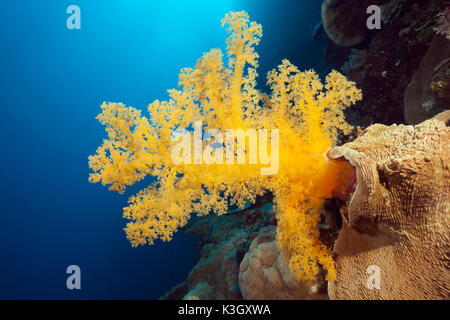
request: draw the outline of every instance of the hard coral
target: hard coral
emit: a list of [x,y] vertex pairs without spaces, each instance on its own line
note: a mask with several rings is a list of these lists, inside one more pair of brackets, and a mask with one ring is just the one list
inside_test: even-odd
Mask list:
[[366,69],[367,59],[367,51],[365,50],[352,49],[349,57],[349,61],[348,61],[340,68],[343,72],[349,79],[353,79],[358,82],[361,82],[364,77]]
[[189,273],[188,280],[189,296],[191,291],[196,292],[199,283],[208,285],[209,299],[218,299],[216,300],[230,299],[234,300],[242,298],[238,284],[239,262],[236,257],[239,250],[245,246],[249,235],[244,231],[240,229],[235,229],[228,233],[226,239],[216,244],[207,244],[201,249],[199,261]]
[[[250,21],[246,12],[233,12],[226,15],[222,22],[231,34],[227,40],[228,68],[224,65],[221,50],[213,49],[199,59],[194,69],[186,68],[180,71],[180,90],[169,90],[170,101],[156,101],[149,105],[149,118],[143,117],[137,109],[114,103],[104,103],[98,119],[107,127],[108,138],[89,160],[90,168],[94,171],[90,176],[90,182],[100,182],[119,192],[148,175],[158,177],[156,182],[130,198],[128,207],[124,208],[124,217],[131,220],[124,229],[133,246],[151,244],[158,238],[169,242],[176,230],[186,224],[192,213],[203,215],[213,212],[224,215],[231,206],[243,207],[267,191],[273,192],[277,206],[278,242],[292,269],[299,278],[312,280],[319,271],[318,263],[328,271],[327,279],[334,279],[334,268],[330,250],[320,242],[317,228],[324,197],[330,197],[337,171],[323,155],[335,142],[339,130],[348,133],[351,127],[344,121],[343,110],[362,97],[361,90],[336,71],[330,72],[324,85],[314,71],[301,72],[287,60],[268,74],[268,85],[273,91],[269,97],[256,90],[258,55],[253,47],[259,43],[262,32],[261,25]],[[179,129],[192,127],[196,121],[203,123],[205,129],[225,130],[232,129],[277,129],[280,133],[280,141],[267,139],[268,150],[277,147],[270,153],[279,157],[279,169],[276,175],[261,175],[262,164],[181,163],[177,165],[170,157],[177,142],[173,141],[173,134]]]
[[367,17],[366,12],[367,7],[371,5],[371,1],[365,0],[325,0],[322,5],[321,14],[323,27],[330,39],[336,44],[343,47],[349,47],[354,46],[362,42],[368,32],[366,25],[366,21]]
[[[434,35],[432,17],[443,10],[443,0],[418,1],[413,3],[419,4],[419,8],[415,10],[412,2],[401,0],[392,0],[384,5],[379,1],[384,21],[381,29],[374,33],[372,37],[367,37],[366,41],[359,46],[366,51],[366,62],[363,68],[357,72],[353,71],[347,74],[348,79],[356,82],[358,87],[364,92],[364,99],[345,110],[347,120],[354,125],[365,127],[375,123],[390,125],[394,123],[405,123],[404,110],[404,96],[405,90],[418,68],[422,59],[426,53]],[[345,63],[341,55],[337,60],[336,49],[334,47],[332,59],[336,68],[341,66]],[[353,54],[346,47],[339,50],[347,56]],[[443,49],[449,45],[442,45]]]
[[[188,292],[183,298],[183,300],[213,300],[217,299],[214,290],[209,284],[202,282],[198,282],[195,287]],[[221,298],[222,301],[225,298]]]
[[[334,248],[337,277],[334,282],[329,282],[329,294],[331,299],[448,299],[450,295],[450,177],[448,143],[450,139],[450,111],[446,111],[416,126],[394,125],[388,127],[378,124],[371,126],[354,141],[330,150],[330,157],[335,158],[345,157],[356,169],[357,179],[356,188],[346,210],[342,215],[343,224]],[[381,287],[370,289],[366,284],[369,277],[366,269],[372,265],[378,266],[381,271]]]
[[[446,37],[448,41],[449,39],[450,41],[450,7],[446,7],[443,11],[438,14],[436,18],[436,24],[434,28],[433,28],[436,33]],[[450,1],[449,3],[447,0],[446,5],[450,5]]]
[[[427,52],[421,62],[420,66],[405,91],[404,96],[404,112],[405,120],[410,124],[417,124],[429,118],[446,109],[450,109],[450,101],[444,97],[449,95],[448,91],[450,84],[449,78],[450,70],[449,64],[450,60],[450,49],[449,40],[440,35],[435,35]],[[440,73],[444,74],[440,78],[435,76]]]
[[270,300],[281,299],[285,300],[310,299],[327,299],[326,286],[323,275],[314,280],[300,281],[296,279],[295,274],[291,271],[285,258],[278,248],[276,241],[276,227],[270,226],[261,230],[251,244],[249,250],[245,256],[240,266],[239,277],[239,283],[243,298],[247,300]]
[[[190,273],[185,286],[177,286],[165,295],[163,299],[175,296],[186,299],[243,299],[238,281],[239,267],[254,237],[258,236],[261,229],[266,229],[273,217],[273,205],[269,202],[264,202],[253,208],[249,208],[243,211],[230,213],[222,216],[210,215],[197,218],[195,222],[190,221],[185,228],[188,235],[196,235],[200,240],[199,260]],[[275,235],[275,229],[273,229],[273,238]]]
[[[384,24],[387,24],[393,22],[399,15],[404,6],[407,1],[408,0],[390,0],[390,1],[380,6],[381,12],[381,18]],[[417,7],[417,3],[416,2],[413,6],[413,7]]]

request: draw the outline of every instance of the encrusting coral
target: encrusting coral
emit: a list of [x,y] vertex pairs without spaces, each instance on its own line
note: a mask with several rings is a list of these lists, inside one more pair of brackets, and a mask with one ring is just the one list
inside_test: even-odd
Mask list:
[[[339,130],[348,134],[350,127],[343,118],[343,109],[362,98],[361,91],[336,70],[328,74],[324,86],[314,71],[301,72],[287,60],[268,74],[268,84],[272,91],[270,96],[255,90],[259,55],[254,50],[262,35],[261,25],[249,21],[247,12],[229,12],[221,22],[231,34],[227,40],[228,67],[225,67],[220,49],[213,49],[202,56],[194,68],[182,69],[179,76],[179,89],[169,90],[170,101],[154,101],[148,108],[149,118],[142,116],[140,110],[117,103],[104,103],[98,119],[106,128],[108,137],[89,160],[90,167],[94,172],[89,176],[92,183],[100,182],[121,193],[129,186],[149,175],[156,177],[157,181],[130,198],[128,207],[124,208],[124,217],[131,220],[124,229],[133,246],[151,244],[158,238],[168,242],[176,230],[186,224],[192,213],[203,215],[210,213],[224,214],[232,206],[242,207],[267,191],[273,192],[276,205],[278,224],[277,237],[278,243],[291,268],[299,279],[313,279],[323,266],[330,281],[336,276],[330,250],[319,241],[320,208],[325,197],[330,198],[338,168],[328,161],[324,154],[334,144]],[[204,129],[253,129],[279,130],[279,143],[271,138],[266,139],[271,156],[279,150],[279,171],[273,175],[261,175],[261,158],[258,163],[228,164],[197,162],[175,164],[170,156],[174,147],[173,133],[180,129],[190,130],[196,121],[201,121]],[[202,140],[202,149],[209,146]],[[210,152],[218,151],[209,145]],[[223,141],[214,142],[223,146]]]
[[[450,179],[448,143],[450,139],[450,111],[446,111],[416,126],[395,125],[387,126],[376,124],[369,127],[354,141],[332,149],[329,154],[331,158],[346,158],[356,169],[357,181],[356,188],[346,208],[342,213],[343,223],[333,251],[337,272],[336,280],[328,284],[329,295],[331,299],[448,299],[450,295],[450,246]],[[370,277],[369,267],[374,265],[379,268],[379,288],[372,288],[366,284]]]
[[435,35],[432,40],[429,48],[422,60],[418,69],[414,75],[411,81],[406,88],[404,94],[404,115],[405,119],[408,124],[417,124],[445,110],[450,108],[450,100],[449,95],[450,81],[448,80],[450,72],[450,49],[449,40],[443,36],[439,35]]

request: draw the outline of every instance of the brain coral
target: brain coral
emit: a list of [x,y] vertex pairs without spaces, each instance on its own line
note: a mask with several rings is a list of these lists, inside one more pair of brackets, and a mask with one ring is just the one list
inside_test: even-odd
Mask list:
[[[446,111],[416,126],[395,125],[387,126],[376,124],[371,126],[353,142],[334,148],[330,151],[330,157],[335,158],[345,157],[356,169],[357,181],[355,190],[346,210],[342,213],[343,225],[334,248],[334,255],[337,273],[336,281],[329,283],[328,291],[331,299],[450,299],[450,245],[450,180],[448,143],[450,139],[450,111]],[[370,276],[366,268],[376,264],[380,269],[380,289],[370,289],[367,284]]]

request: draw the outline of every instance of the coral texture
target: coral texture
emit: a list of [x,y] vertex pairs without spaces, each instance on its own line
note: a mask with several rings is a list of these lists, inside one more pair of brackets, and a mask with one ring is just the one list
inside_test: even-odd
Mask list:
[[[346,118],[351,124],[366,127],[375,123],[379,123],[387,125],[405,123],[404,110],[404,97],[405,89],[411,81],[429,47],[432,40],[436,33],[433,29],[434,23],[433,17],[446,8],[443,0],[418,1],[390,0],[392,1],[376,1],[381,9],[383,22],[381,30],[368,35],[362,43],[358,45],[358,51],[336,46],[333,41],[328,41],[325,53],[324,61],[331,64],[335,68],[341,68],[349,80],[355,81],[357,85],[364,93],[364,99],[351,106],[345,110]],[[437,89],[445,96],[445,83],[439,81]],[[357,17],[352,12],[345,16],[349,21],[348,25]],[[447,44],[442,44],[442,49],[448,48]],[[429,107],[431,103],[427,102],[424,107]],[[430,117],[435,113],[430,113]]]
[[274,208],[270,200],[260,198],[263,202],[256,205],[251,208],[221,216],[210,215],[198,218],[196,222],[189,222],[186,228],[186,234],[195,235],[200,238],[199,260],[190,273],[186,281],[176,286],[160,298],[164,300],[173,299],[197,300],[212,299],[318,299],[328,299],[324,272],[321,272],[315,280],[298,281],[290,269],[287,261],[278,248],[276,238],[276,224]]
[[238,284],[239,262],[237,258],[239,250],[245,247],[249,236],[245,231],[237,228],[233,228],[228,232],[223,235],[227,238],[221,237],[223,241],[218,241],[217,245],[213,242],[202,247],[199,261],[191,271],[188,277],[188,282],[190,290],[187,295],[197,291],[200,283],[207,284],[209,289],[208,299],[218,299],[216,300],[230,299],[234,300],[241,299],[241,295]]
[[361,1],[361,0],[354,1],[350,0],[325,0],[322,5],[321,12],[323,27],[330,39],[336,44],[343,47],[350,47],[358,44],[363,41],[368,31],[366,24],[366,9],[372,2],[365,0]]
[[348,61],[340,68],[343,72],[348,78],[355,79],[355,81],[361,81],[364,77],[365,73],[365,69],[367,62],[367,51],[363,50],[351,49],[351,54]]
[[249,250],[245,256],[240,266],[239,277],[239,283],[243,298],[249,300],[286,300],[327,299],[326,287],[326,283],[323,276],[313,280],[300,281],[296,279],[295,274],[291,271],[285,258],[278,248],[276,241],[276,228],[272,225],[261,230],[251,244]]
[[[200,239],[199,248],[199,260],[190,273],[186,281],[175,287],[165,294],[161,299],[184,299],[188,300],[197,299],[219,299],[242,299],[238,276],[240,264],[252,241],[261,230],[276,223],[274,219],[273,203],[265,202],[252,208],[227,214],[222,216],[210,215],[197,218],[195,222],[191,220],[184,229],[187,235],[195,235]],[[264,199],[259,197],[258,202]]]
[[[233,12],[226,15],[222,22],[231,34],[227,40],[228,68],[224,65],[221,50],[213,49],[202,56],[194,68],[181,69],[179,80],[180,89],[169,90],[170,101],[156,101],[148,106],[149,118],[142,116],[140,110],[117,103],[104,103],[98,119],[106,128],[108,137],[89,160],[91,183],[100,182],[119,192],[150,175],[156,177],[157,181],[130,198],[128,207],[124,208],[124,217],[131,220],[124,229],[133,246],[153,243],[155,239],[170,240],[176,231],[187,223],[192,213],[203,215],[213,212],[222,215],[232,206],[242,207],[267,191],[272,191],[277,208],[278,228],[278,244],[298,278],[314,279],[322,265],[328,272],[328,279],[334,279],[334,268],[330,250],[320,242],[317,228],[324,197],[330,197],[337,170],[323,155],[335,142],[339,130],[347,134],[350,129],[343,116],[343,110],[363,96],[354,84],[336,71],[330,73],[323,85],[314,71],[301,72],[287,60],[268,74],[268,84],[272,91],[270,97],[256,90],[256,71],[258,56],[254,47],[259,43],[262,32],[261,25],[250,21],[246,12]],[[276,175],[261,175],[261,169],[267,166],[260,163],[227,164],[196,162],[175,164],[170,156],[177,143],[172,138],[177,129],[192,128],[198,120],[206,130],[250,129],[279,130],[280,142],[265,137],[270,151],[273,145],[279,147],[279,169]],[[206,147],[224,163],[223,158],[211,145],[215,143],[223,146],[223,142],[215,141],[208,145],[202,140],[202,151]]]
[[[213,287],[212,287],[208,284],[204,282],[198,282],[195,287],[188,292],[183,298],[183,300],[214,300],[216,299],[220,300],[224,300],[224,297],[221,297],[217,298]],[[235,297],[232,298],[236,299]]]
[[186,296],[188,288],[188,284],[187,281],[185,281],[180,283],[175,286],[161,297],[160,296],[159,300],[181,300]]
[[442,107],[446,109],[450,109],[450,58],[445,61],[441,62],[440,64],[435,67],[434,72],[433,79],[430,85],[433,93],[433,96],[437,105]]
[[[406,89],[404,95],[404,114],[406,122],[410,124],[417,124],[425,120],[450,107],[449,101],[444,97],[448,96],[450,67],[449,65],[450,59],[450,41],[443,36],[439,35],[435,35],[428,50],[412,80]],[[440,74],[440,70],[446,79],[440,79],[436,81],[436,75]]]
[[[342,213],[343,224],[334,248],[337,277],[334,282],[329,282],[328,291],[331,299],[448,299],[450,295],[450,155],[448,151],[450,138],[450,111],[446,111],[433,118],[415,126],[396,125],[388,126],[377,124],[369,127],[354,141],[331,150],[330,157],[335,158],[345,157],[356,169],[357,179],[356,188],[346,209]],[[369,276],[366,269],[373,264],[380,268],[380,288],[371,288],[367,284]]]

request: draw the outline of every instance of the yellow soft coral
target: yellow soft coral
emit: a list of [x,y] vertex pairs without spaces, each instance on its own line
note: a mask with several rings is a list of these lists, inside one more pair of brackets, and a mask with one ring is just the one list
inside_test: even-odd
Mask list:
[[[270,97],[256,90],[256,72],[258,56],[254,49],[260,40],[262,29],[259,24],[249,21],[247,12],[229,12],[222,21],[231,35],[227,40],[228,66],[224,66],[222,51],[213,49],[201,57],[194,68],[181,69],[179,80],[180,89],[169,90],[170,100],[156,101],[148,106],[149,118],[144,117],[138,110],[119,103],[104,103],[98,120],[107,127],[108,138],[89,160],[90,168],[94,171],[90,176],[90,182],[100,182],[119,192],[148,175],[156,177],[157,181],[130,198],[128,207],[124,208],[124,217],[130,220],[125,228],[127,235],[133,246],[154,242],[158,238],[168,242],[178,228],[186,224],[192,213],[202,215],[210,213],[225,214],[230,206],[243,206],[265,192],[272,191],[277,205],[278,241],[280,248],[289,260],[291,268],[299,279],[313,279],[318,272],[319,264],[328,271],[327,278],[331,281],[336,274],[329,250],[319,241],[318,226],[323,198],[329,197],[334,186],[337,169],[327,161],[325,154],[335,141],[339,130],[347,133],[350,128],[344,119],[342,110],[362,97],[361,92],[343,76],[335,71],[330,72],[324,86],[314,71],[301,72],[287,60],[268,74],[268,84],[272,90]],[[261,175],[262,164],[223,164],[199,162],[176,164],[171,160],[171,151],[174,146],[173,134],[176,129],[192,127],[196,121],[201,121],[204,129],[278,129],[280,134],[279,151],[279,172],[274,175]],[[276,143],[269,138],[268,143]]]

